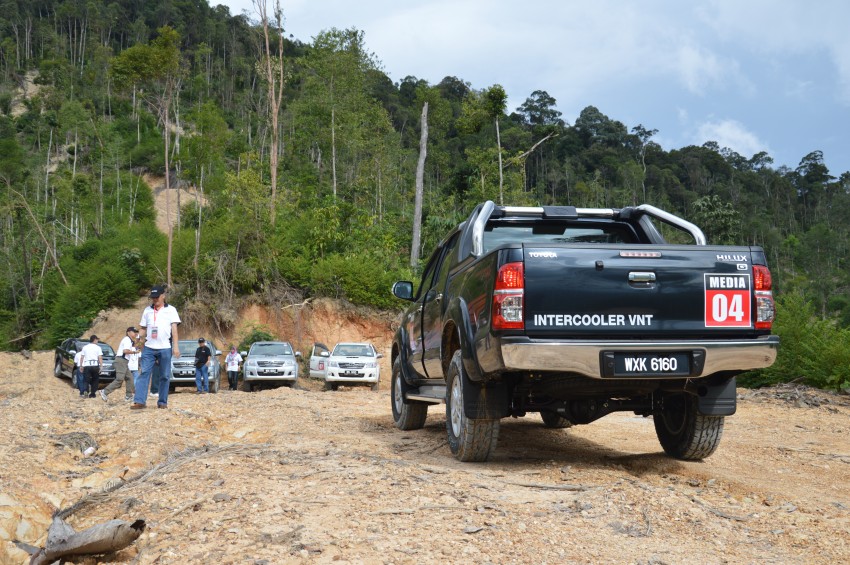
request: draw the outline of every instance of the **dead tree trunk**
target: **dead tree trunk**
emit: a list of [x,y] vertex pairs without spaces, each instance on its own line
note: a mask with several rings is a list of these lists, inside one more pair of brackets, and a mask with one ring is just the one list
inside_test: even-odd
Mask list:
[[111,520],[105,523],[96,525],[78,533],[61,518],[55,516],[49,529],[45,547],[40,549],[30,557],[30,565],[45,565],[53,563],[63,557],[77,555],[93,555],[110,553],[119,551],[133,543],[143,532],[146,526],[145,520],[140,519],[131,523],[123,520]]
[[421,121],[420,150],[416,172],[415,189],[415,201],[413,223],[413,230],[411,248],[410,265],[415,268],[419,260],[419,251],[421,234],[422,204],[424,188],[424,169],[427,151],[428,125],[427,121],[428,105],[427,100],[423,105]]

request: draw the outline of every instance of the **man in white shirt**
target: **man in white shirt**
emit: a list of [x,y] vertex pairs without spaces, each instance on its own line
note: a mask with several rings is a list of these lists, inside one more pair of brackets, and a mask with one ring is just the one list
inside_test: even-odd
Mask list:
[[172,356],[180,358],[178,328],[181,322],[177,309],[165,302],[165,288],[161,286],[153,286],[149,296],[153,301],[143,312],[139,325],[141,330],[139,340],[144,342],[140,360],[140,374],[135,386],[134,402],[130,409],[145,409],[152,371],[155,361],[159,360],[160,372],[157,408],[167,408]]
[[120,343],[116,352],[116,357],[114,361],[115,373],[115,380],[99,392],[103,401],[107,401],[107,396],[112,392],[120,387],[123,381],[126,391],[125,396],[125,400],[130,400],[133,396],[135,392],[134,377],[129,368],[129,358],[136,353],[135,342],[138,335],[138,330],[132,326],[127,328],[125,335]]
[[89,343],[82,348],[82,363],[83,371],[89,394],[89,398],[94,398],[99,387],[100,373],[103,362],[102,356],[103,354],[96,335],[91,335],[89,339]]

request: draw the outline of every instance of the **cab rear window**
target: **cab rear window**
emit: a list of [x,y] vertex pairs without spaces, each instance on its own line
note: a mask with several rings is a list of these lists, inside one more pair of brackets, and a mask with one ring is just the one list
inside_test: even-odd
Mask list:
[[620,244],[639,243],[638,238],[630,226],[624,224],[610,223],[547,223],[539,222],[537,223],[523,224],[489,223],[485,229],[483,239],[485,253],[502,245],[522,243],[544,246],[548,244]]

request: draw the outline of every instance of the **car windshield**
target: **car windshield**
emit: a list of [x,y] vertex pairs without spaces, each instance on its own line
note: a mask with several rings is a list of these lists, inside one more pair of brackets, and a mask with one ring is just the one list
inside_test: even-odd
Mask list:
[[[191,355],[193,356],[196,350],[201,344],[196,341],[186,340],[188,341],[184,341],[180,340],[179,343],[179,349],[182,356]],[[215,355],[216,348],[212,342],[207,341],[205,344],[210,350]]]
[[291,346],[287,343],[256,343],[251,346],[250,354],[255,355],[294,355]]
[[374,356],[371,346],[364,344],[339,344],[334,348],[333,353],[334,356],[353,356],[370,357]]

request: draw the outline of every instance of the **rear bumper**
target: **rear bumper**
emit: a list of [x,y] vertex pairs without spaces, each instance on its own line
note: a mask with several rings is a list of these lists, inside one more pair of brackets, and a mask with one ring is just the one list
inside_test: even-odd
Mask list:
[[[638,341],[613,341],[591,340],[561,341],[537,340],[521,337],[504,337],[501,341],[501,352],[505,371],[558,372],[574,373],[593,378],[602,379],[601,357],[603,352],[645,352],[704,351],[704,362],[699,376],[706,376],[723,371],[743,371],[768,367],[775,362],[779,341],[779,336],[769,335],[750,340],[661,340],[648,342]],[[640,378],[670,379],[667,375],[655,376],[649,375]]]

